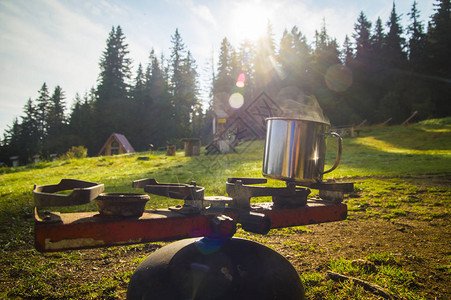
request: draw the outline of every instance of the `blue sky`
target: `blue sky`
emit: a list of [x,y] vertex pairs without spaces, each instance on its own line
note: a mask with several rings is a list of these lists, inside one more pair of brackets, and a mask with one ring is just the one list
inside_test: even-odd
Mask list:
[[[385,24],[388,18],[393,4],[392,0],[219,0],[204,1],[184,0],[139,1],[133,0],[0,0],[0,135],[15,118],[22,115],[23,106],[29,98],[36,99],[41,85],[46,81],[51,93],[56,85],[60,85],[66,93],[68,108],[72,105],[76,92],[83,94],[96,84],[99,72],[98,64],[106,43],[107,36],[113,26],[120,25],[126,37],[134,67],[141,63],[146,64],[149,52],[153,47],[157,53],[170,54],[171,38],[177,27],[187,48],[196,60],[201,74],[199,81],[202,86],[208,85],[209,64],[213,54],[216,60],[221,40],[226,36],[236,48],[245,38],[256,39],[265,31],[267,20],[271,22],[277,43],[285,28],[289,29],[297,25],[309,42],[313,42],[314,32],[320,28],[324,17],[330,37],[335,37],[341,46],[346,34],[351,34],[360,11],[364,12],[373,24],[379,15]],[[404,25],[408,23],[408,16],[413,0],[395,0],[396,7]],[[417,0],[422,20],[428,20],[433,11],[434,0]]]

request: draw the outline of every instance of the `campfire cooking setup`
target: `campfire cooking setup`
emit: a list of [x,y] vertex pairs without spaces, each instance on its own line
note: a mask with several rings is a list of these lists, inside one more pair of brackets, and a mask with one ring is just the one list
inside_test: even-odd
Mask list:
[[[273,250],[253,241],[233,237],[239,223],[243,230],[266,235],[270,229],[345,220],[347,216],[347,206],[342,203],[345,194],[353,191],[353,183],[323,181],[323,174],[333,171],[339,165],[342,149],[342,140],[337,133],[331,132],[329,123],[292,118],[268,118],[262,172],[264,177],[284,181],[287,185],[283,187],[268,187],[266,178],[224,178],[227,196],[205,196],[205,188],[194,182],[184,184],[159,182],[157,178],[136,180],[130,184],[137,189],[142,189],[144,193],[105,193],[103,184],[63,178],[59,184],[34,186],[35,214],[35,248],[43,252],[144,243],[169,240],[179,240],[154,252],[141,263],[131,277],[127,293],[128,299],[304,299],[304,291],[299,276],[293,266],[282,256]],[[46,211],[45,208],[86,204],[92,201],[98,202],[99,212],[58,213]],[[183,200],[183,204],[165,209],[145,210],[145,204],[153,199],[148,194]],[[337,138],[337,156],[331,169],[324,171],[327,137]],[[272,202],[255,203],[251,198],[272,197]],[[318,190],[319,197],[308,198],[312,189]]]

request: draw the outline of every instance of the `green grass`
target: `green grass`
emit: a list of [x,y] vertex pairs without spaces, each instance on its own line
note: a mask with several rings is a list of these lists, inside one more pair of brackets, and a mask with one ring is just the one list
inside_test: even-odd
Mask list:
[[[451,174],[451,117],[446,119],[425,121],[411,126],[377,127],[363,128],[359,138],[346,138],[344,141],[342,161],[340,167],[332,173],[334,177],[379,176],[400,176],[426,174]],[[333,160],[335,153],[331,151],[334,147],[334,140],[331,139],[329,145],[329,161]]]
[[405,217],[411,219],[417,219],[430,220],[449,217],[450,211],[450,202],[442,199],[451,199],[451,187],[442,187],[439,189],[433,186],[420,188],[412,183],[408,177],[401,180],[400,178],[362,179],[354,179],[355,187],[359,192],[357,197],[351,196],[344,201],[348,204],[349,216],[368,218],[380,218],[392,220],[401,217]]
[[[332,259],[329,262],[328,269],[334,272],[342,274],[352,278],[358,278],[361,280],[378,285],[393,295],[402,299],[425,299],[416,292],[413,292],[412,287],[417,287],[417,277],[414,272],[406,271],[402,266],[402,259],[391,254],[387,253],[371,253],[365,258],[370,262],[375,264],[376,268],[371,270],[363,265],[354,264],[351,260],[342,258]],[[340,283],[329,280],[322,274],[317,272],[306,272],[300,275],[306,287],[307,299],[379,299],[351,281],[347,281]]]
[[[131,272],[118,272],[114,278],[105,278],[100,284],[87,281],[81,286],[71,285],[71,281],[66,281],[66,274],[58,274],[51,268],[57,262],[68,261],[76,270],[79,252],[64,253],[59,256],[43,256],[32,249],[33,205],[32,189],[34,184],[42,185],[58,183],[63,177],[105,183],[105,192],[142,192],[131,187],[132,180],[155,177],[159,182],[172,182],[187,183],[194,181],[206,188],[206,195],[225,195],[225,183],[228,177],[261,177],[264,141],[240,144],[237,153],[213,156],[184,157],[183,151],[171,158],[160,152],[129,154],[110,157],[97,157],[44,162],[34,165],[0,169],[0,274],[4,280],[0,285],[8,286],[8,292],[0,292],[0,298],[26,297],[31,298],[63,298],[67,297],[100,298],[113,297],[117,285],[125,285]],[[379,218],[386,219],[409,218],[429,221],[439,218],[449,218],[450,202],[442,199],[451,199],[451,188],[442,186],[420,187],[412,182],[415,178],[428,175],[445,177],[451,175],[451,118],[431,120],[406,127],[397,126],[364,128],[358,138],[344,137],[343,155],[339,168],[324,177],[355,182],[355,191],[344,200],[349,210],[349,219],[364,218]],[[415,282],[415,275],[402,269],[389,254],[374,253],[372,257],[367,257],[378,266],[377,274],[367,274],[342,258],[330,262],[330,269],[350,275],[360,276],[387,288],[406,299],[419,299],[412,295],[409,285]],[[366,297],[366,292],[351,283],[335,284],[324,280],[321,274],[316,272],[302,274],[309,299],[357,299]],[[147,208],[167,207],[181,202],[151,195]],[[307,227],[298,227],[273,230],[269,234],[285,236],[309,232]],[[329,139],[326,169],[334,162],[335,150],[334,140]],[[265,236],[253,234],[238,230],[237,236],[265,243]],[[64,212],[73,211],[96,210],[96,204],[92,203],[87,205],[58,209]],[[314,243],[303,245],[292,243],[284,246],[321,252]],[[67,283],[63,286],[49,286],[48,282],[56,279]],[[449,263],[434,266],[438,270],[449,270]],[[268,180],[272,186],[284,186],[282,181]],[[107,257],[115,254],[106,249],[102,254]],[[138,156],[148,156],[150,160],[138,160]]]
[[[400,259],[394,258],[392,254],[384,253],[372,253],[366,258],[370,261],[376,264],[376,269],[371,271],[364,267],[353,264],[351,260],[340,258],[330,260],[329,269],[334,272],[346,275],[350,277],[357,278],[378,285],[388,291],[392,294],[403,299],[425,299],[414,292],[410,288],[417,286],[417,277],[414,272],[405,270],[400,264]],[[366,298],[368,294],[358,288],[350,281],[342,283],[342,287],[339,292],[338,299],[356,299],[356,293],[360,293],[361,298]],[[313,289],[313,296],[317,292]],[[325,283],[322,287],[328,287]],[[333,285],[337,283],[328,282]]]

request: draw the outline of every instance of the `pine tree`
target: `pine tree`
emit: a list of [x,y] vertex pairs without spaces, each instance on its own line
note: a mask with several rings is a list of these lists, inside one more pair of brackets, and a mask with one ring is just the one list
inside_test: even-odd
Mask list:
[[254,72],[255,52],[255,46],[253,42],[249,40],[244,40],[241,44],[237,53],[238,59],[238,63],[241,69],[240,71],[245,75],[244,97],[245,103],[247,103],[253,100],[255,96],[254,97],[255,91],[255,76]]
[[[375,106],[378,106],[379,100],[387,93],[386,80],[386,76],[387,72],[384,59],[385,41],[385,36],[383,24],[381,19],[379,16],[375,23],[372,34],[370,38],[370,52],[369,54],[370,66],[367,70],[366,74],[360,74],[365,77],[366,83],[365,88],[373,101]],[[383,116],[384,120],[377,119],[374,115],[374,113],[371,121],[384,122],[388,117]]]
[[66,120],[65,115],[65,94],[61,87],[60,86],[56,86],[52,95],[51,98],[50,106],[49,111],[49,122],[47,122],[55,127],[65,123]]
[[[420,13],[417,7],[417,3],[415,0],[412,5],[411,10],[408,14],[410,21],[406,31],[408,35],[408,56],[407,69],[409,76],[398,76],[398,81],[402,82],[403,86],[399,87],[395,90],[402,98],[398,101],[406,112],[402,115],[405,117],[414,111],[418,112],[417,118],[422,119],[427,118],[433,114],[434,106],[431,101],[432,89],[430,81],[425,79],[424,75],[428,68],[427,55],[427,40],[423,24],[420,20]],[[399,106],[395,109],[386,109],[388,114],[392,115],[394,110],[403,111]]]
[[99,101],[110,101],[113,99],[126,99],[128,95],[129,85],[128,81],[130,80],[131,74],[130,67],[131,69],[131,59],[127,57],[129,56],[128,46],[125,42],[125,37],[120,26],[113,27],[107,40],[107,46],[103,53],[99,66],[100,66],[99,85],[97,91]]
[[430,66],[430,72],[435,75],[448,77],[451,73],[451,57],[449,54],[451,47],[451,0],[436,0],[435,7],[435,12],[430,21],[427,35],[428,43],[428,51]]
[[274,38],[274,36],[271,23],[268,21],[266,33],[265,37],[258,40],[256,48],[256,52],[254,66],[254,71],[256,90],[257,95],[263,91],[265,91],[271,96],[275,96],[278,90],[279,81],[278,68],[279,68],[276,56]]
[[130,93],[132,97],[128,110],[131,116],[133,116],[134,121],[129,123],[127,127],[127,137],[131,144],[134,146],[135,150],[147,150],[144,134],[146,132],[148,123],[148,106],[152,102],[151,97],[146,85],[146,79],[147,75],[143,72],[142,64],[140,63],[137,70],[133,86]]
[[294,26],[291,31],[293,38],[293,43],[297,64],[298,70],[297,68],[298,79],[300,82],[300,87],[308,93],[308,87],[311,85],[309,72],[311,71],[311,49],[307,42],[306,38],[298,28],[297,26]]
[[133,87],[131,92],[133,101],[133,105],[140,106],[142,106],[146,101],[146,97],[148,96],[146,92],[145,77],[145,73],[144,75],[142,66],[141,62],[138,66],[137,73],[135,78]]
[[406,64],[406,54],[404,50],[405,46],[405,40],[402,36],[403,32],[402,26],[400,24],[400,16],[397,15],[395,3],[393,3],[392,10],[389,19],[387,23],[388,30],[387,34],[385,38],[385,47],[384,54],[385,62],[388,67],[404,68]]
[[35,106],[32,100],[30,98],[24,107],[24,116],[22,116],[21,127],[21,140],[20,145],[24,147],[21,152],[20,158],[22,162],[27,163],[31,161],[33,155],[40,153],[42,144],[41,125],[40,121],[36,118],[38,106]]
[[328,69],[337,67],[341,64],[340,57],[340,53],[336,39],[330,37],[327,31],[325,18],[323,21],[320,31],[316,31],[315,38],[315,48],[312,57],[312,93],[318,101],[325,114],[329,117],[332,122],[336,121],[340,112],[336,109],[338,100],[338,94],[329,83],[327,79]]
[[325,20],[323,22],[320,32],[316,31],[315,38],[315,49],[313,55],[313,59],[312,64],[313,74],[316,78],[315,81],[321,89],[323,87],[324,79],[328,68],[333,65],[341,63],[340,58],[340,53],[336,39],[333,39],[328,35]]
[[[172,121],[175,114],[174,107],[172,106],[167,73],[164,69],[164,56],[162,55],[160,61],[156,56],[153,48],[149,56],[149,62],[146,71],[146,78],[145,82],[146,90],[146,95],[150,96],[141,111],[144,119],[143,128],[146,131],[142,133],[142,141],[147,148],[151,144],[155,146],[165,146],[167,141],[171,140],[175,135],[175,129],[174,122]],[[165,130],[161,130],[161,128],[165,128]]]
[[[354,26],[354,32],[352,35],[355,45],[355,50],[354,57],[351,61],[350,67],[353,73],[353,83],[350,89],[345,94],[345,99],[348,104],[358,116],[360,116],[361,120],[366,119],[372,123],[375,119],[372,113],[377,107],[377,97],[375,97],[373,93],[375,81],[375,70],[380,67],[380,63],[375,60],[373,48],[373,40],[371,34],[372,28],[372,24],[367,18],[364,12],[361,11]],[[376,31],[378,24],[376,21]]]
[[233,64],[234,50],[232,46],[226,37],[222,40],[221,44],[217,69],[216,76],[214,84],[214,88],[215,94],[223,93],[230,94],[234,86],[233,69]]
[[172,35],[171,70],[171,81],[172,103],[174,111],[173,121],[175,130],[175,136],[178,138],[190,137],[192,134],[192,112],[194,107],[198,100],[198,89],[196,63],[190,52],[186,50],[182,39],[177,28],[173,37]]
[[425,64],[426,54],[426,35],[424,32],[423,24],[420,20],[420,13],[417,7],[417,3],[418,2],[414,1],[409,15],[411,23],[408,27],[408,32],[410,36],[409,41],[409,61],[411,69],[418,70]]
[[350,40],[348,35],[346,35],[345,38],[343,45],[343,52],[342,54],[343,58],[342,60],[347,67],[351,67],[353,59],[354,59],[354,52],[351,41]]
[[393,122],[400,122],[413,112],[409,112],[410,100],[405,96],[406,87],[409,83],[409,79],[404,72],[407,68],[407,55],[405,51],[405,40],[403,36],[403,30],[400,24],[400,16],[397,15],[395,3],[394,2],[391,13],[387,24],[388,30],[384,40],[381,62],[383,63],[384,68],[377,81],[382,87],[377,95],[378,97],[378,107],[376,111],[377,120],[382,121],[391,117]]
[[233,93],[238,92],[244,96],[244,87],[236,87],[237,79],[242,69],[242,67],[239,62],[241,58],[241,55],[237,53],[226,37],[222,41],[218,61],[218,66],[216,70],[213,86],[213,104],[216,113],[220,118],[224,118],[226,116],[231,116],[234,114],[234,110],[229,105],[229,99]]
[[192,55],[190,51],[188,51],[183,66],[184,91],[185,104],[187,109],[187,114],[188,118],[186,120],[190,127],[185,130],[185,137],[189,137],[193,135],[194,131],[199,129],[203,125],[202,122],[203,115],[200,106],[199,98],[198,78],[197,67],[196,62]]
[[45,143],[45,150],[46,154],[57,153],[62,153],[67,147],[65,139],[66,127],[66,120],[64,112],[65,108],[65,96],[63,91],[60,86],[56,86],[52,95],[48,112],[47,121],[47,135]]
[[295,58],[295,54],[293,37],[291,33],[289,33],[287,29],[285,29],[282,35],[279,48],[279,61],[281,65],[282,70],[286,73],[292,73],[291,70],[293,62],[294,64]]
[[449,83],[449,79],[451,72],[451,56],[449,52],[451,48],[451,4],[450,0],[437,0],[437,3],[434,4],[435,8],[435,12],[430,21],[427,36],[428,48],[428,73],[434,76],[434,80],[430,81],[431,86],[430,95],[432,101],[431,106],[435,106],[435,116],[442,117],[451,115],[451,105],[449,100],[451,96],[451,86]]
[[379,16],[375,24],[373,33],[371,36],[371,55],[376,64],[383,64],[380,60],[382,53],[384,49],[385,45],[384,46],[385,36],[381,18]]
[[372,23],[368,21],[366,16],[362,10],[358,18],[357,22],[354,26],[355,33],[352,35],[355,40],[356,47],[355,50],[355,57],[356,61],[366,64],[370,55],[370,35]]
[[306,93],[310,93],[311,82],[309,72],[311,67],[310,54],[310,48],[307,43],[305,36],[300,32],[297,26],[294,26],[289,33],[286,29],[282,36],[279,49],[279,60],[283,76],[283,86],[295,86]]
[[88,149],[88,153],[91,155],[96,153],[109,135],[113,132],[119,132],[127,135],[128,131],[133,120],[130,116],[130,108],[129,94],[130,86],[129,82],[131,77],[131,59],[127,56],[129,55],[128,46],[125,41],[125,37],[120,26],[113,27],[107,40],[107,44],[99,64],[100,68],[99,82],[97,88],[95,106],[95,114],[102,117],[96,118],[97,123],[95,129],[96,139],[97,143],[92,144],[92,149]]
[[8,126],[4,133],[3,139],[0,146],[0,161],[5,162],[9,161],[11,156],[18,156],[23,163],[27,163],[26,159],[27,155],[24,150],[25,146],[23,138],[22,127],[17,118],[15,118],[11,126]]
[[172,43],[170,60],[171,62],[171,90],[173,95],[178,94],[182,89],[182,66],[183,60],[186,54],[186,50],[181,36],[177,28],[174,35],[171,38],[171,43]]
[[[48,118],[49,110],[51,105],[51,101],[48,89],[46,83],[44,83],[39,91],[39,96],[36,100],[36,108],[34,111],[34,118],[37,123],[37,129],[39,136],[40,141],[44,140],[47,134]],[[43,145],[39,145],[39,148]]]
[[156,56],[153,48],[149,55],[149,61],[146,68],[145,76],[144,80],[145,88],[145,92],[149,97],[145,99],[151,102],[145,104],[148,106],[150,106],[158,100],[169,92],[169,88],[167,78],[168,78],[166,73],[163,69],[164,59],[163,55],[160,62]]
[[92,88],[89,93],[84,94],[83,99],[77,92],[75,99],[69,118],[69,129],[68,146],[83,146],[88,148],[88,153],[90,149],[94,149],[94,151],[90,151],[91,155],[96,155],[99,149],[93,148],[97,145],[96,136],[92,134],[93,129],[96,128],[94,123],[95,117],[95,109],[94,107],[96,99],[96,92],[94,88]]
[[188,95],[189,114],[191,126],[189,133],[191,137],[199,137],[204,126],[205,117],[203,111],[201,103],[199,99],[199,89],[197,67],[195,59],[192,56],[190,50],[188,52],[185,64],[186,83],[189,91]]
[[170,67],[171,74],[170,89],[172,95],[171,103],[173,107],[173,116],[171,116],[171,127],[173,127],[173,137],[182,138],[188,125],[187,122],[187,117],[186,106],[184,102],[183,96],[182,65],[186,50],[181,36],[177,28],[174,35],[171,38],[172,48],[171,46]]

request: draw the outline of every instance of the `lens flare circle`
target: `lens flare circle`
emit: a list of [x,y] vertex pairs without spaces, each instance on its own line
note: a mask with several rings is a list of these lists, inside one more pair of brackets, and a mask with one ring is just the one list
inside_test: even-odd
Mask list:
[[347,90],[351,86],[353,82],[353,78],[352,71],[347,67],[340,64],[336,64],[329,67],[327,71],[325,76],[325,80],[326,84],[330,90],[337,92],[343,92]]
[[244,98],[240,93],[236,92],[231,95],[229,99],[229,104],[232,109],[237,110],[241,108],[243,106],[244,102]]
[[245,74],[242,72],[241,72],[238,77],[236,82],[236,86],[239,88],[244,88],[245,84]]

